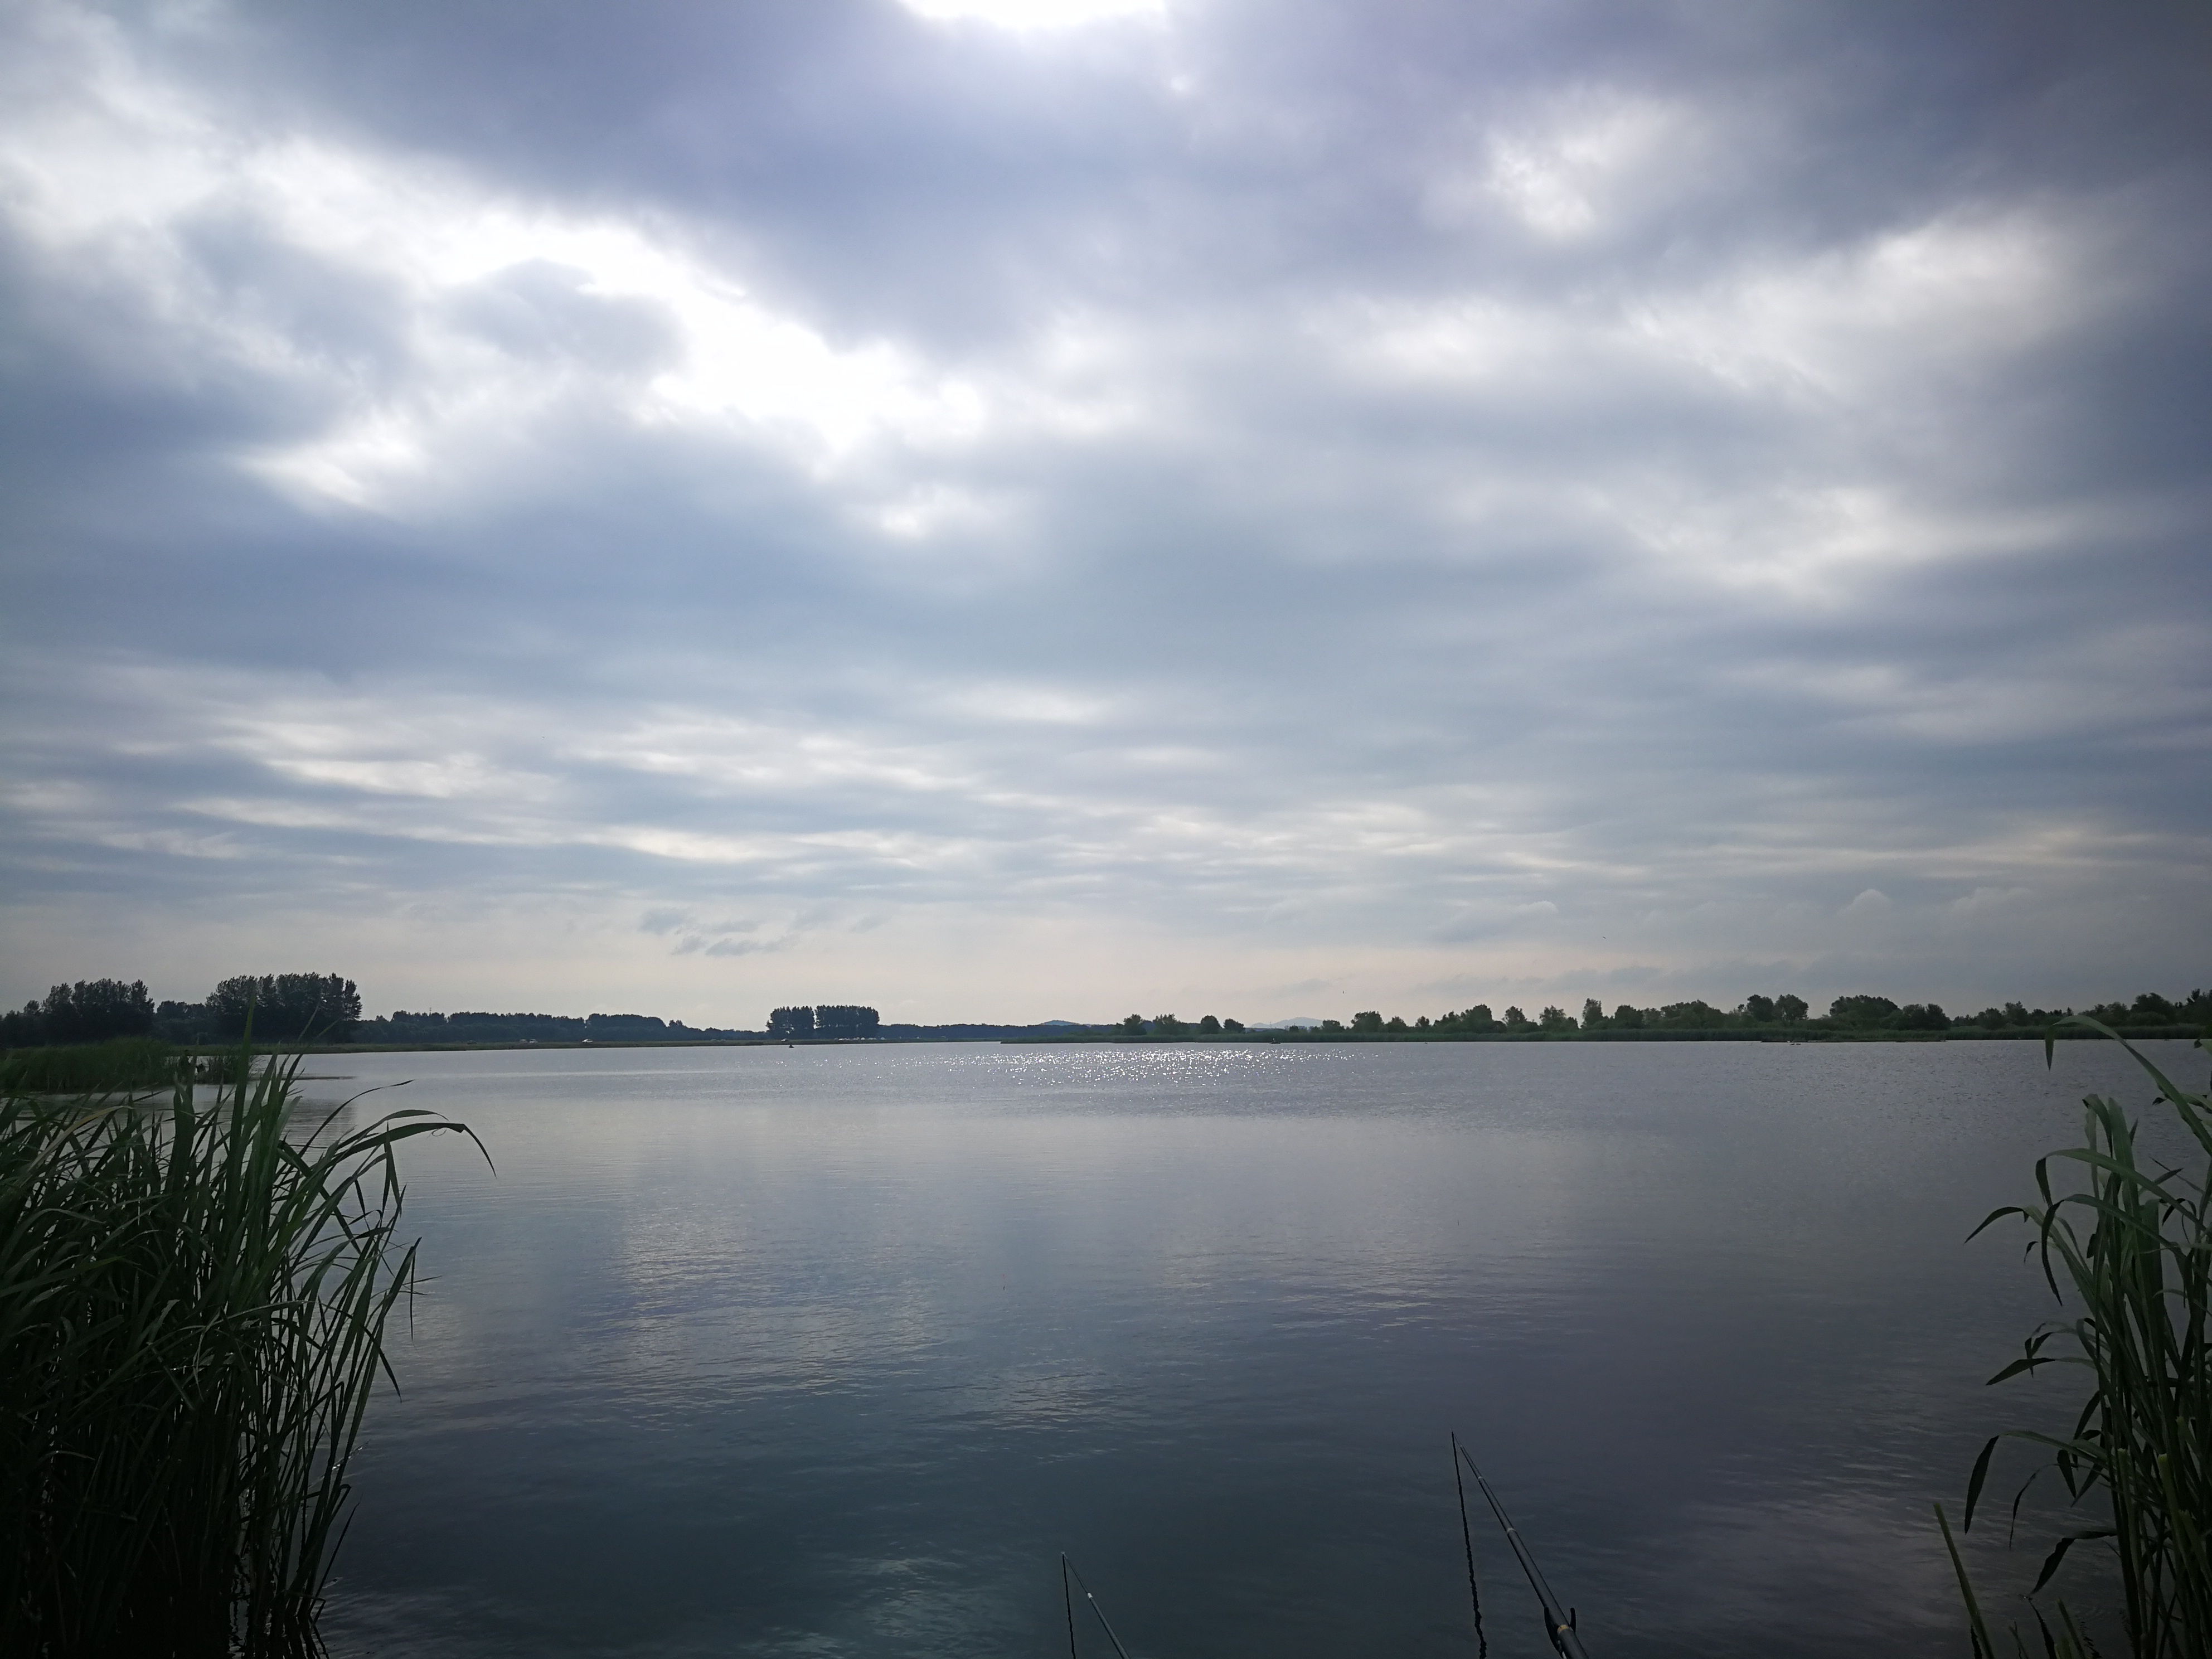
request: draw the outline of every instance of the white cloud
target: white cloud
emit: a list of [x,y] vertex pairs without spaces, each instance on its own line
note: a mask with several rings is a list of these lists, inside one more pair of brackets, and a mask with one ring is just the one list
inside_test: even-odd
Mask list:
[[1443,175],[1431,186],[1426,202],[1431,216],[1445,223],[1462,221],[1487,201],[1501,204],[1528,229],[1545,238],[1570,241],[1603,234],[1627,216],[1640,216],[1678,189],[1699,163],[1699,125],[1686,106],[1647,95],[1588,87],[1565,94],[1534,121],[1492,131],[1479,168]]
[[[830,341],[816,325],[774,308],[674,224],[595,210],[575,211],[509,193],[448,162],[240,125],[139,64],[117,30],[52,8],[74,37],[84,81],[13,124],[4,154],[7,216],[57,258],[103,267],[203,352],[309,385],[337,406],[323,430],[257,447],[240,459],[267,478],[351,506],[391,509],[415,493],[465,489],[466,465],[592,384],[592,395],[638,425],[693,428],[821,471],[878,435],[936,449],[971,441],[991,416],[978,390],[888,340]],[[278,317],[224,289],[200,263],[193,236],[214,217],[252,228],[256,236],[351,280],[381,284],[401,305],[400,357],[375,381],[319,356]],[[560,271],[580,302],[635,307],[666,321],[672,349],[659,366],[612,372],[570,349],[518,356],[471,326],[466,301],[489,283],[524,271]]]
[[884,9],[696,9],[678,51],[637,25],[477,39],[392,14],[205,9],[189,30],[33,0],[0,21],[0,213],[8,232],[0,393],[27,410],[0,461],[7,586],[0,866],[52,941],[160,912],[186,938],[225,905],[529,983],[737,984],[762,953],[911,976],[903,995],[1042,1017],[1228,986],[1328,985],[1356,1006],[1448,984],[1459,1001],[1561,996],[1584,971],[1655,1000],[1741,995],[1743,963],[1821,964],[1849,991],[1897,971],[1955,975],[1915,994],[2074,1001],[2112,988],[2012,983],[2026,915],[2087,964],[2193,961],[2206,902],[2202,460],[2200,166],[2148,89],[2108,121],[2072,57],[2063,99],[2027,70],[1929,106],[1909,25],[1856,22],[1847,62],[1783,29],[1713,40],[1680,18],[1599,48],[1552,12],[1381,9],[1338,33],[1268,9],[925,7],[937,29]]
[[1968,894],[1952,901],[1946,908],[1952,917],[1961,921],[1976,919],[1989,915],[2016,912],[2033,898],[2033,890],[2025,887],[2014,886],[2002,887],[1979,886]]
[[1887,228],[1866,239],[1733,272],[1698,289],[1650,296],[1632,313],[1634,326],[1663,356],[1696,365],[1725,385],[1792,396],[1837,400],[1890,399],[2032,345],[2081,315],[2097,296],[2070,267],[2069,247],[2077,240],[2048,208],[2022,207],[2002,214],[1954,209],[1907,227]]

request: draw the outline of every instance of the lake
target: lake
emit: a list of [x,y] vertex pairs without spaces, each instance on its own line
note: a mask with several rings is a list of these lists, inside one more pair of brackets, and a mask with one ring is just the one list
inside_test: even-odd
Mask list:
[[[325,1632],[337,1655],[1051,1655],[1067,1651],[1058,1555],[1071,1555],[1135,1659],[1475,1652],[1447,1431],[1467,1439],[1598,1656],[1956,1655],[1965,1638],[1929,1504],[1956,1505],[1980,1441],[2002,1426],[2057,1423],[2081,1385],[1983,1384],[2051,1308],[2016,1230],[1962,1243],[1989,1208],[2029,1196],[2033,1158],[2075,1138],[2084,1091],[2150,1097],[2113,1045],[2012,1042],[1922,1045],[1662,1044],[1018,1047],[952,1045],[380,1054],[318,1060],[313,1100],[411,1079],[349,1109],[426,1105],[470,1122],[498,1167],[453,1137],[407,1146],[408,1220],[428,1284],[391,1340],[403,1394],[372,1407]],[[1486,1512],[1474,1534],[1490,1651],[1547,1653],[1534,1605]],[[1987,1590],[2035,1561],[1976,1547]],[[2203,1058],[2165,1042],[2148,1048],[2199,1081]]]

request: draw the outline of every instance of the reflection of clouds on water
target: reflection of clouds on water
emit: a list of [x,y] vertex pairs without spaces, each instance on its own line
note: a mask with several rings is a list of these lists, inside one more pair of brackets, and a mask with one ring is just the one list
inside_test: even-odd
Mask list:
[[2124,1080],[2106,1053],[1957,1045],[1815,1049],[1750,1045],[1229,1049],[982,1047],[375,1057],[362,1073],[417,1076],[420,1103],[471,1121],[500,1161],[495,1180],[469,1148],[422,1141],[403,1153],[431,1285],[394,1356],[405,1393],[374,1408],[351,1594],[444,1582],[410,1538],[432,1539],[503,1629],[568,1608],[544,1652],[581,1651],[592,1618],[658,1619],[657,1650],[763,1651],[844,1650],[878,1640],[951,1654],[1004,1628],[1008,1649],[1049,1639],[1054,1549],[1097,1558],[1131,1607],[1212,1651],[1248,1638],[1329,1651],[1385,1630],[1408,1650],[1453,1625],[1457,1547],[1440,1431],[1466,1433],[1587,1620],[1648,1651],[1851,1653],[1935,1641],[1954,1625],[1926,1505],[1958,1494],[1980,1437],[2057,1399],[1981,1388],[2045,1310],[2012,1243],[1960,1241],[1986,1207],[2023,1191],[2032,1156],[2071,1132],[2075,1096]]
[[325,1617],[326,1627],[339,1633],[330,1644],[333,1659],[509,1659],[514,1651],[513,1630],[467,1592],[416,1591],[357,1587],[349,1583],[341,1569],[332,1585]]
[[[1936,1629],[1957,1619],[1957,1586],[1925,1503],[1908,1507],[1844,1486],[1786,1500],[1747,1496],[1743,1500],[1685,1505],[1641,1568],[1650,1578],[1681,1586],[1663,1621],[1637,1617],[1644,1610],[1631,1607],[1608,1618],[1609,1633],[1628,1646],[1662,1637],[1686,1616],[1721,1645],[1749,1644],[1791,1627],[1809,1600],[1839,1611],[1834,1636],[1881,1644],[1905,1614],[1911,1623]],[[1917,1552],[1899,1550],[1901,1539],[1918,1534],[1932,1547]]]

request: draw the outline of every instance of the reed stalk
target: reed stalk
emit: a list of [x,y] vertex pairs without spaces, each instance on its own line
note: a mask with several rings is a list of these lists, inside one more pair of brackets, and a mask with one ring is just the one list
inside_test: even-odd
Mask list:
[[0,1099],[0,1652],[28,1659],[105,1655],[291,1656],[319,1652],[314,1620],[347,1508],[349,1465],[377,1374],[391,1375],[382,1344],[389,1315],[415,1284],[416,1248],[395,1243],[403,1198],[394,1150],[413,1136],[466,1127],[409,1109],[346,1130],[334,1110],[303,1136],[289,1135],[300,1060],[254,1066],[242,1045],[222,1085],[172,1084],[165,1106],[158,1095],[58,1100],[12,1090]]
[[89,1044],[31,1048],[0,1054],[0,1093],[98,1094],[110,1091],[164,1087],[179,1077],[180,1066],[193,1062],[167,1043],[148,1036],[129,1036]]
[[[2016,1429],[1991,1438],[1977,1461],[1969,1481],[1963,1524],[1970,1528],[1996,1453],[2006,1439],[2040,1447],[2073,1504],[2089,1507],[2096,1517],[2056,1540],[2028,1596],[2048,1586],[2075,1544],[2092,1544],[2113,1575],[2125,1641],[2136,1659],[2200,1659],[2212,1652],[2212,1568],[2204,1527],[2212,1515],[2212,1101],[2179,1088],[2146,1057],[2100,1023],[2079,1018],[2062,1022],[2124,1043],[2197,1147],[2184,1167],[2161,1167],[2142,1155],[2136,1125],[2116,1100],[2086,1097],[2083,1143],[2039,1160],[2034,1175],[2040,1203],[1998,1208],[1975,1231],[2014,1218],[2032,1231],[2029,1249],[2055,1298],[2076,1314],[2041,1326],[1991,1382],[2059,1364],[2087,1371],[2092,1390],[2066,1435]],[[2057,1629],[2031,1599],[2040,1650],[2051,1656],[2089,1656],[2097,1650],[2065,1601],[2057,1603]],[[1937,1515],[1965,1596],[1976,1659],[1994,1659],[1997,1650],[1940,1509]],[[2054,1162],[2074,1165],[2083,1190],[2060,1192],[2054,1182]],[[2028,1651],[2015,1626],[2014,1647]]]

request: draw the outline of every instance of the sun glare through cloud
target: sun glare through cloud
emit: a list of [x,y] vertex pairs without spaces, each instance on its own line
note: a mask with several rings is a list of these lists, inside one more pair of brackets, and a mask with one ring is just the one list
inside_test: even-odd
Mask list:
[[1079,28],[1093,24],[1131,19],[1155,22],[1165,20],[1166,0],[899,0],[909,10],[933,21],[974,21],[1018,33],[1036,33]]

